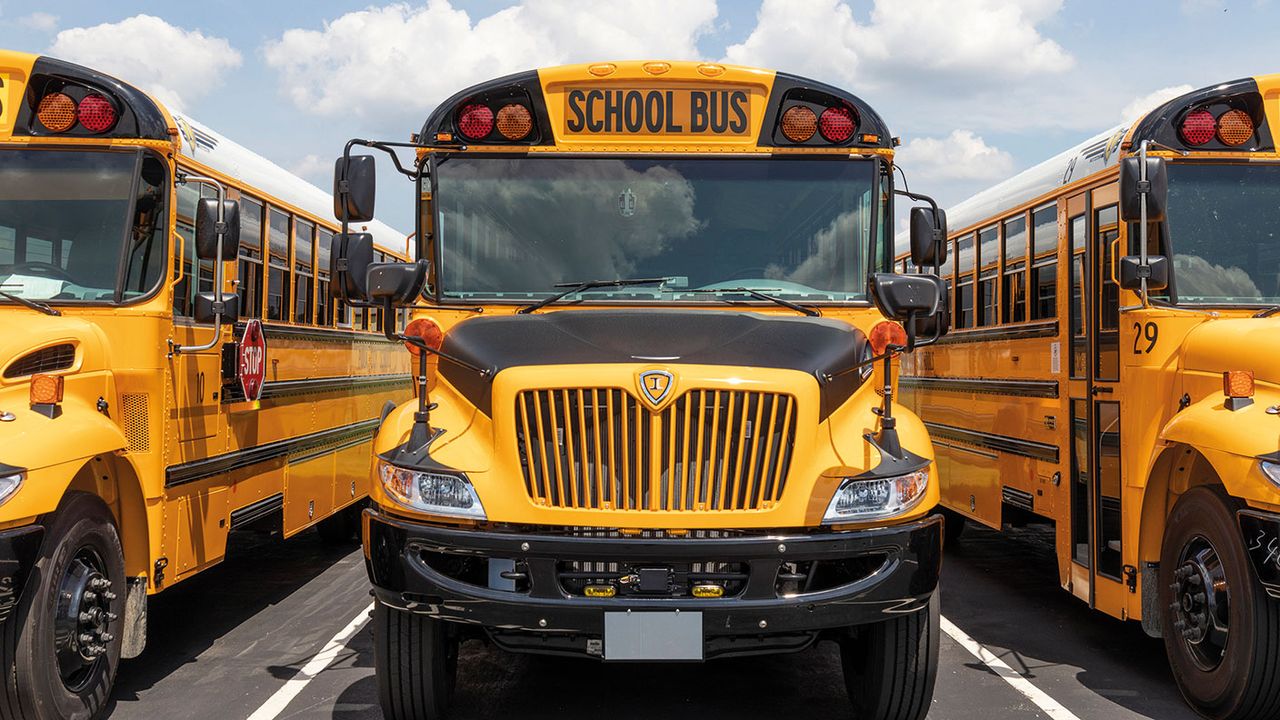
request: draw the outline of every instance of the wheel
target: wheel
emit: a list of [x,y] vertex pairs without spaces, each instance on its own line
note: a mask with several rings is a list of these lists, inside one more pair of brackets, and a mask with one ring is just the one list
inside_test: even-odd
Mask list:
[[842,644],[841,655],[846,686],[852,703],[854,720],[922,720],[929,711],[936,679],[939,649],[939,595],[936,590],[925,609],[876,624],[857,628],[853,636]]
[[966,517],[958,513],[948,509],[939,507],[939,510],[945,519],[944,530],[944,547],[949,547],[959,541],[965,529],[967,522]]
[[1211,720],[1259,720],[1275,718],[1276,707],[1280,707],[1280,672],[1275,668],[1280,659],[1280,603],[1268,597],[1249,566],[1235,516],[1239,504],[1218,487],[1199,487],[1189,490],[1177,502],[1166,524],[1159,573],[1160,603],[1164,642],[1174,676],[1188,704]]
[[26,720],[85,719],[98,717],[107,703],[118,667],[122,639],[117,620],[123,613],[126,580],[120,540],[110,511],[95,496],[73,492],[66,497],[47,526],[41,550],[16,613],[7,620],[0,635],[0,656],[5,674],[0,687],[0,717]]
[[320,521],[316,525],[317,531],[323,543],[331,545],[339,545],[359,542],[358,534],[360,527],[360,514],[364,507],[358,503],[342,509]]
[[375,601],[373,620],[375,651],[375,669],[381,706],[385,717],[391,720],[440,720],[447,717],[456,683],[457,671],[458,641],[452,637],[445,623],[430,617],[399,610]]

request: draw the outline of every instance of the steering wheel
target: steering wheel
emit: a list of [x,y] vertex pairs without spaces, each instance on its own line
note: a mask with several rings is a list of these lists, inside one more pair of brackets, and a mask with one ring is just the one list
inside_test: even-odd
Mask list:
[[76,282],[64,269],[56,265],[49,263],[37,261],[14,264],[10,269],[10,274],[15,274],[23,270],[31,270],[47,277],[51,277],[68,282]]

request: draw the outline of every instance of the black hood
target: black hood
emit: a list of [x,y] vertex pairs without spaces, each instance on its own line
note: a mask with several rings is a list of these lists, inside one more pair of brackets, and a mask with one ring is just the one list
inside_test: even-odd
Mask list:
[[462,322],[447,334],[441,350],[492,372],[487,378],[442,357],[439,366],[441,374],[479,409],[490,416],[491,377],[505,368],[532,365],[607,363],[665,363],[759,367],[797,370],[813,375],[820,384],[822,399],[821,417],[826,417],[862,383],[861,372],[846,372],[865,356],[866,338],[861,331],[843,322],[825,319],[781,317],[729,311],[651,310],[597,311],[592,310],[475,318]]

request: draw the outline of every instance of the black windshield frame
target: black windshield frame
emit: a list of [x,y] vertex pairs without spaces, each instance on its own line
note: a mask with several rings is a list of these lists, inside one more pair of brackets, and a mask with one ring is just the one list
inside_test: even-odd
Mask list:
[[[1187,229],[1179,227],[1176,217],[1186,206],[1178,196],[1177,184],[1181,170],[1218,170],[1237,169],[1243,172],[1258,170],[1275,174],[1275,183],[1280,186],[1280,162],[1272,160],[1253,162],[1234,162],[1216,158],[1180,160],[1169,164],[1169,199],[1165,219],[1159,224],[1161,244],[1158,249],[1169,257],[1170,267],[1170,287],[1168,291],[1171,301],[1178,305],[1209,309],[1229,309],[1233,308],[1250,309],[1273,306],[1280,302],[1280,288],[1276,297],[1266,296],[1248,300],[1231,300],[1223,299],[1201,300],[1187,299],[1198,295],[1188,292],[1186,272],[1179,273],[1175,261],[1181,248],[1186,248],[1189,242]],[[1136,223],[1131,225],[1131,237],[1135,237]],[[1192,212],[1202,212],[1202,208]]]
[[[0,144],[0,153],[23,151],[35,153],[86,153],[132,155],[134,160],[121,234],[118,243],[115,280],[110,299],[46,298],[32,298],[52,306],[97,307],[128,307],[145,303],[155,298],[165,286],[171,275],[168,265],[173,239],[173,173],[168,157],[149,148],[137,146],[109,147],[98,146],[31,144]],[[151,232],[159,235],[158,257],[154,258],[157,268],[156,279],[145,291],[125,296],[131,240],[136,224],[143,163],[152,159],[162,174],[156,187],[161,190],[157,202],[159,208]],[[18,304],[0,298],[0,310],[13,307]]]
[[[876,272],[888,272],[893,266],[893,222],[894,190],[891,166],[880,154],[781,154],[741,156],[722,153],[642,153],[626,155],[562,152],[540,154],[495,152],[491,153],[462,154],[455,152],[433,152],[426,157],[426,170],[417,181],[415,223],[418,229],[419,257],[430,257],[431,274],[422,295],[436,305],[474,308],[477,304],[509,306],[529,305],[530,299],[483,298],[447,296],[443,287],[443,237],[437,226],[438,202],[440,195],[438,168],[452,159],[465,157],[469,160],[508,159],[596,159],[660,161],[665,160],[697,161],[705,159],[739,161],[758,161],[795,163],[831,161],[868,163],[871,170],[870,233],[866,246],[858,250],[864,254],[865,282]],[[712,306],[712,302],[590,298],[576,302],[592,305],[653,307]],[[823,307],[869,307],[872,303],[866,290],[861,298],[828,300],[809,298],[802,300],[805,305]],[[772,307],[775,303],[751,298],[741,299],[734,296],[733,305]]]

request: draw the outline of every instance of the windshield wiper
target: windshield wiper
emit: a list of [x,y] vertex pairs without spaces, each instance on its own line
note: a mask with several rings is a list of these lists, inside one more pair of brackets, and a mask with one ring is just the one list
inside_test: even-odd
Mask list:
[[1280,313],[1280,305],[1276,305],[1261,310],[1255,313],[1252,317],[1257,318],[1264,318],[1269,317],[1277,313]]
[[696,293],[744,293],[761,300],[768,301],[797,311],[811,317],[819,317],[820,313],[813,308],[795,303],[776,296],[772,296],[755,289],[742,287],[734,288],[702,289],[694,289],[687,292]]
[[43,313],[47,315],[58,316],[62,314],[59,310],[55,309],[48,305],[34,300],[8,293],[0,290],[0,296],[7,299]]
[[641,278],[606,280],[597,280],[573,283],[557,283],[552,287],[561,288],[569,288],[565,291],[519,309],[516,313],[523,314],[528,314],[574,294],[587,290],[608,287],[616,287],[661,284],[665,283],[670,279],[665,277]]

